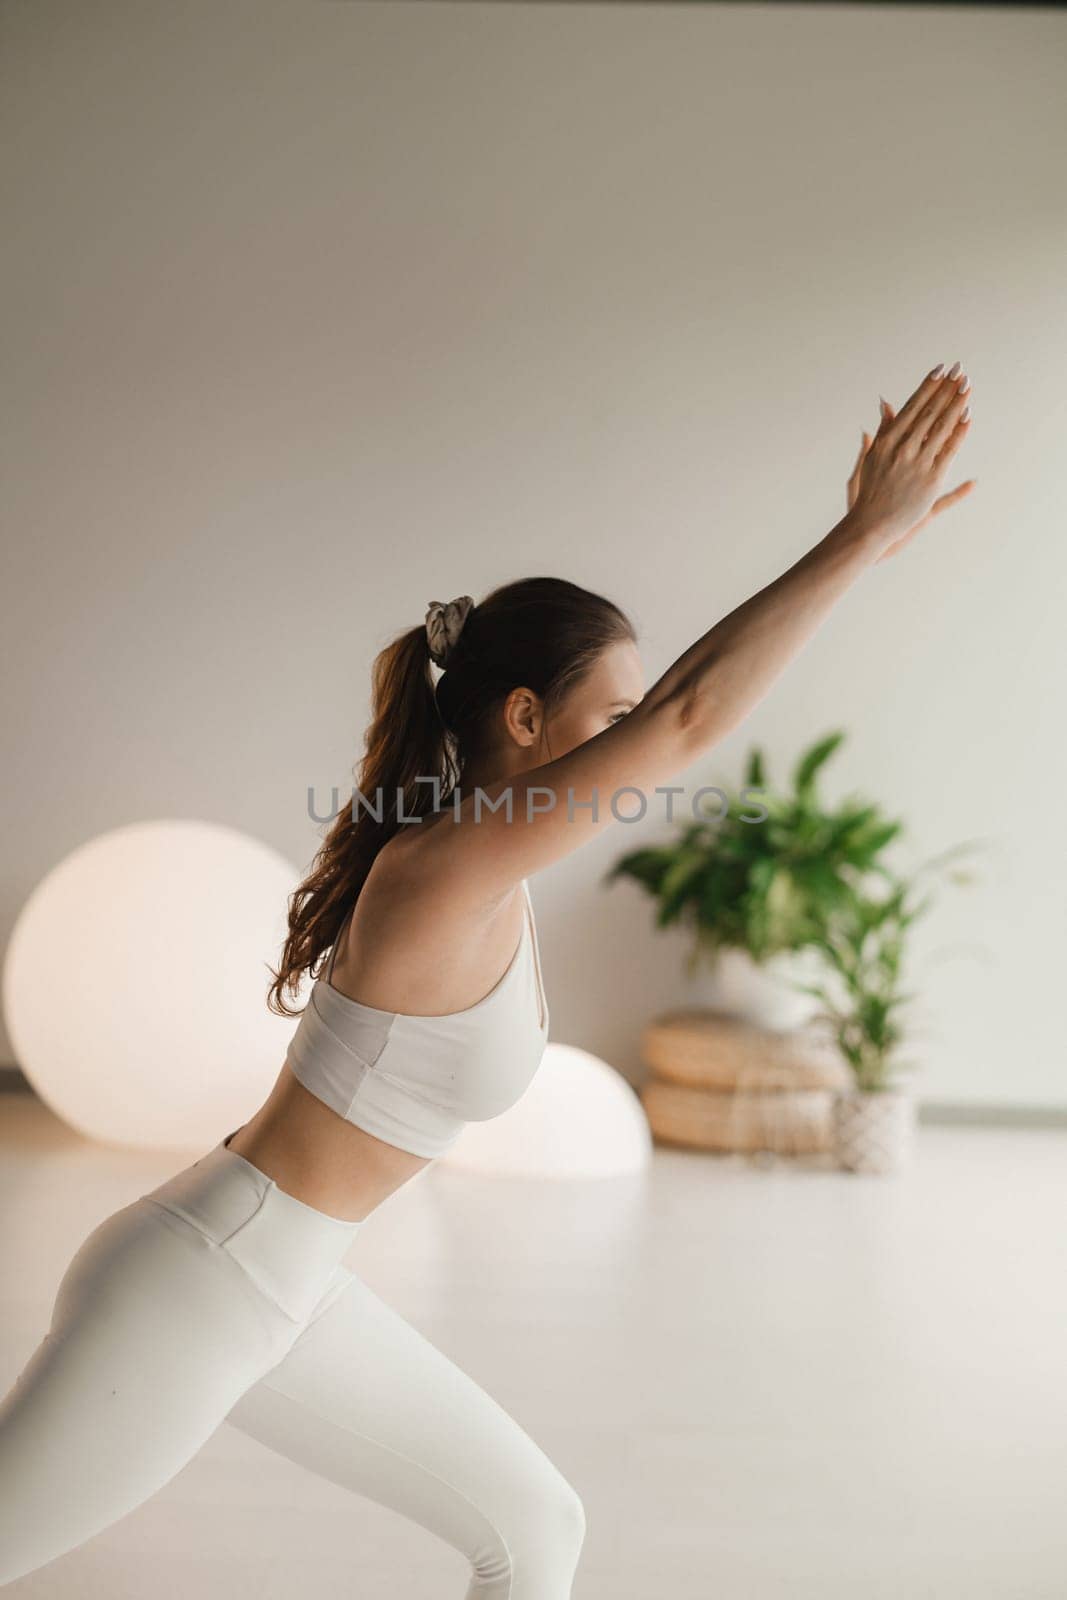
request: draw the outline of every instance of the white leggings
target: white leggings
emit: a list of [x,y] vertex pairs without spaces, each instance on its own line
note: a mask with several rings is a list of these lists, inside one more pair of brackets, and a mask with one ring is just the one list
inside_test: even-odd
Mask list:
[[196,1163],[107,1218],[82,1243],[59,1285],[50,1328],[0,1407],[0,1584],[6,1584],[77,1546],[143,1502],[181,1470],[224,1420],[325,1478],[400,1512],[466,1554],[473,1569],[466,1600],[567,1600],[582,1544],[585,1518],[578,1494],[538,1446],[497,1403],[343,1265],[341,1259],[361,1224],[333,1218],[288,1195],[223,1140]]

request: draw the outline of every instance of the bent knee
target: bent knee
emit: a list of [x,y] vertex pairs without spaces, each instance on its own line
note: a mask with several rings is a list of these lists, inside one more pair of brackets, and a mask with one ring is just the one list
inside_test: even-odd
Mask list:
[[586,1519],[584,1504],[576,1489],[559,1473],[539,1475],[535,1483],[527,1483],[516,1498],[509,1517],[497,1526],[496,1570],[506,1566],[517,1586],[516,1595],[526,1597],[528,1584],[530,1594],[545,1597],[567,1593],[585,1539]]
[[546,1460],[542,1469],[526,1481],[523,1493],[517,1498],[523,1512],[523,1527],[539,1529],[542,1535],[553,1535],[565,1545],[580,1545],[585,1536],[586,1520],[584,1504],[577,1490],[557,1468]]
[[562,1476],[558,1488],[553,1498],[553,1522],[575,1551],[580,1550],[585,1538],[587,1524],[584,1503],[577,1490]]

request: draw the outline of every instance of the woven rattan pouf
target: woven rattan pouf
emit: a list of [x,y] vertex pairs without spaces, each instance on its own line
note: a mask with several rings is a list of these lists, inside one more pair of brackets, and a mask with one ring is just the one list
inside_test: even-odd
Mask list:
[[651,1075],[639,1092],[656,1142],[722,1152],[815,1153],[831,1147],[833,1106],[836,1092],[851,1086],[848,1069],[829,1043],[805,1029],[789,1033],[766,1029],[731,1014],[706,1010],[685,1010],[659,1016],[644,1029],[641,1053]]

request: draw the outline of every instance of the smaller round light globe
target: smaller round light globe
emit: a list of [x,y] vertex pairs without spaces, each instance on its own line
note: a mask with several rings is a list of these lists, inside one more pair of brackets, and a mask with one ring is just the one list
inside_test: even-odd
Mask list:
[[17,1062],[42,1100],[69,1126],[94,1141],[140,1148],[206,1150],[253,1114],[267,1094],[279,1070],[298,1019],[278,1017],[267,1008],[267,990],[286,935],[288,899],[300,880],[296,867],[271,848],[231,827],[194,820],[154,820],[111,830],[74,850],[38,884],[21,910],[5,958],[2,989],[4,1015]]
[[495,1176],[559,1178],[615,1177],[641,1172],[649,1163],[652,1145],[649,1123],[637,1093],[617,1071],[585,1049],[561,1043],[549,1043],[533,1081],[514,1107],[490,1121],[470,1123],[441,1160],[444,1165],[474,1173]]

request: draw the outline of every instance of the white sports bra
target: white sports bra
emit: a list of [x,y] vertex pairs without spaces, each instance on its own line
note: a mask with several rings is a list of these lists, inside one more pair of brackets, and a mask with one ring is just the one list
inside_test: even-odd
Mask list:
[[330,983],[338,940],[334,945],[325,977],[317,978],[290,1043],[285,1061],[298,1081],[344,1119],[397,1148],[425,1157],[438,1157],[457,1140],[466,1122],[490,1120],[511,1107],[527,1089],[540,1063],[547,1040],[549,1012],[543,986],[535,922],[526,879],[521,880],[525,916],[519,944],[506,971],[486,997],[462,1011],[434,1016],[384,1011],[344,995]]

